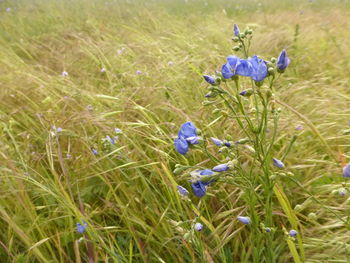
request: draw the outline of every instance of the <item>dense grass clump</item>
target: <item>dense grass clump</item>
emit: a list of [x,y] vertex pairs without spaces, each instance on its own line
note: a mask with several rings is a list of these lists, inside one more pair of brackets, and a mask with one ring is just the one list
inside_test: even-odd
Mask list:
[[[286,47],[292,63],[276,84],[276,107],[279,111],[279,129],[272,149],[277,156],[281,156],[289,171],[275,179],[279,183],[272,197],[272,214],[274,221],[274,238],[271,242],[275,262],[349,262],[349,187],[342,175],[342,167],[350,161],[349,139],[350,61],[350,4],[345,1],[305,0],[257,1],[191,0],[109,1],[83,0],[69,1],[20,0],[0,2],[0,125],[0,231],[0,262],[251,262],[255,251],[252,242],[253,230],[235,219],[247,210],[244,189],[225,182],[209,187],[206,195],[200,199],[189,193],[190,201],[181,199],[176,187],[180,184],[191,190],[187,172],[174,172],[177,163],[187,167],[214,165],[200,150],[193,149],[184,157],[176,152],[173,145],[180,124],[190,120],[208,136],[223,137],[229,135],[234,142],[244,137],[240,129],[229,116],[216,111],[214,105],[202,105],[208,86],[201,76],[219,70],[227,55],[233,54],[231,40],[233,24],[247,25],[254,30],[251,52],[270,59]],[[298,230],[298,238],[291,238],[287,233],[296,226]],[[259,244],[261,248],[261,262],[267,262],[263,255],[265,243],[264,239]],[[207,151],[215,155],[218,148],[209,143]],[[256,211],[262,211],[262,204],[256,204]]]

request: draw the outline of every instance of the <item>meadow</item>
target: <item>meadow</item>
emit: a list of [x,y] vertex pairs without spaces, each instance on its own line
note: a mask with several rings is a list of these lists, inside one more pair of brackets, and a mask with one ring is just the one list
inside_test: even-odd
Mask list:
[[[350,186],[343,174],[343,167],[350,162],[350,2],[339,0],[229,0],[106,0],[17,0],[0,2],[0,226],[0,262],[256,262],[350,262]],[[278,114],[278,131],[272,128],[275,119],[266,116],[264,139],[268,148],[268,159],[279,156],[286,167],[279,169],[264,161],[261,168],[256,160],[259,142],[231,146],[237,151],[230,160],[236,164],[206,188],[206,194],[200,198],[193,193],[190,181],[192,171],[199,167],[211,168],[229,158],[208,138],[214,137],[236,142],[246,137],[236,120],[245,122],[244,116],[234,116],[221,108],[223,100],[204,98],[211,86],[202,77],[220,70],[228,55],[239,54],[233,50],[233,24],[238,24],[242,32],[248,26],[253,32],[249,55],[256,54],[268,60],[286,49],[291,62],[283,74],[275,79],[274,86],[271,114]],[[189,121],[200,129],[205,152],[198,146],[191,147],[186,155],[179,154],[174,147],[174,141],[182,124]],[[235,96],[258,121],[259,108],[249,108],[255,103],[253,97],[245,98],[234,92]],[[254,223],[245,225],[237,217],[247,214]],[[177,188],[179,184],[190,193],[183,197]],[[262,169],[267,176],[260,181]],[[290,234],[291,229],[297,231],[296,237]],[[250,84],[242,78],[242,86]],[[248,132],[248,136],[263,138]]]

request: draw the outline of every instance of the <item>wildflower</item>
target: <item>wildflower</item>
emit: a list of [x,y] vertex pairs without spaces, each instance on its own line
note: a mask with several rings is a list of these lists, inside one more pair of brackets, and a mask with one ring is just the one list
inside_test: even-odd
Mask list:
[[174,62],[173,61],[169,61],[168,64],[168,66],[173,66],[174,64]]
[[290,229],[289,236],[294,237],[296,237],[298,233],[297,232],[296,230],[292,229],[291,231]]
[[92,149],[91,151],[93,155],[97,155],[98,153],[99,152],[95,149]]
[[7,9],[6,7],[6,12],[10,12],[11,10],[11,8],[9,6]]
[[214,171],[217,172],[223,172],[228,170],[229,168],[230,167],[226,164],[220,164],[211,169]]
[[69,73],[68,75],[68,72],[64,71],[60,74],[64,77],[68,77]]
[[343,197],[344,196],[348,193],[347,192],[345,188],[340,188],[339,191],[339,195]]
[[198,144],[199,142],[199,137],[197,137],[197,130],[193,123],[191,122],[185,122],[181,127],[178,134],[178,138],[175,139],[174,144],[176,149],[179,153],[184,155],[188,152],[189,144]]
[[122,130],[118,128],[115,128],[114,130],[116,134],[121,134],[122,132]]
[[270,233],[271,232],[271,228],[267,227],[265,228],[265,232]]
[[286,50],[282,50],[282,51],[279,56],[277,62],[277,68],[278,72],[283,73],[286,68],[287,68],[290,63],[290,60],[287,55]]
[[107,70],[103,67],[101,70],[101,73],[105,73],[106,71]]
[[295,128],[295,130],[299,131],[304,129],[304,126],[302,124],[298,124]]
[[117,54],[120,55],[124,53],[125,49],[124,47],[120,49],[117,51]]
[[200,231],[203,229],[203,225],[200,223],[196,223],[194,227],[195,230],[199,232]]
[[284,166],[283,162],[275,158],[273,158],[273,163],[276,167],[280,168],[284,168],[285,164]]
[[217,146],[221,146],[223,143],[221,140],[213,137],[211,137],[212,142]]
[[350,163],[346,165],[343,169],[343,176],[349,178],[350,176]]
[[84,233],[87,227],[87,223],[84,221],[81,222],[84,224],[76,223],[76,226],[77,232],[82,233],[80,234]]
[[214,77],[212,76],[207,75],[203,75],[203,77],[209,84],[214,85],[216,84],[216,81]]
[[234,24],[234,35],[238,37],[240,34],[240,30],[237,24]]
[[203,197],[206,193],[206,186],[207,184],[200,181],[198,181],[196,182],[191,184],[194,194],[198,197]]
[[250,77],[252,75],[253,71],[253,67],[250,61],[245,59],[240,59],[238,65],[236,67],[236,74],[242,76]]
[[232,55],[227,57],[227,63],[223,65],[221,71],[222,75],[225,79],[229,79],[236,75],[236,71],[239,64],[240,60],[237,56],[232,56]]
[[211,170],[209,169],[206,169],[202,170],[198,170],[197,172],[201,175],[212,175],[215,173]]
[[227,147],[231,147],[231,143],[229,142],[224,142],[224,145]]
[[238,215],[237,219],[244,224],[246,224],[246,225],[251,223],[251,219],[249,217],[239,216]]
[[141,70],[137,70],[136,73],[136,75],[141,75],[142,73],[142,71]]
[[174,144],[175,147],[177,152],[183,155],[184,155],[188,152],[189,146],[188,142],[182,137],[179,137],[175,139]]
[[248,59],[252,66],[252,72],[250,76],[252,79],[258,82],[262,81],[263,80],[267,77],[268,73],[268,69],[266,64],[265,61],[264,61],[256,56],[252,56],[254,57]]
[[110,142],[110,143],[114,145],[115,143],[115,138],[111,138],[108,134],[106,137],[106,140]]
[[179,185],[178,184],[177,188],[180,195],[184,197],[188,195],[189,193],[186,188],[183,187]]

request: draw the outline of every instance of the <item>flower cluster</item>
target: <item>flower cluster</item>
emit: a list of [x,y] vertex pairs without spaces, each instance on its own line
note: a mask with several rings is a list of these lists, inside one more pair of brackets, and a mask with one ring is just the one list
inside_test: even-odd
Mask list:
[[176,149],[180,154],[184,155],[188,152],[189,148],[189,145],[199,144],[199,138],[197,135],[197,130],[193,123],[191,122],[185,122],[181,127],[178,133],[178,137],[175,139],[174,144]]

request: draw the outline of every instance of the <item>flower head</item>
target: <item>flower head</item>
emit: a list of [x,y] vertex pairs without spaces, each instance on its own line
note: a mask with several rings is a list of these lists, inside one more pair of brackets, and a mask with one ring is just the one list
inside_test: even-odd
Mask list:
[[275,158],[273,158],[273,163],[276,167],[280,168],[284,168],[285,164],[284,166],[283,162]]
[[174,142],[174,145],[177,152],[183,155],[184,155],[188,152],[189,146],[188,142],[181,136],[181,137],[176,138]]
[[265,232],[270,233],[271,232],[271,228],[267,227],[265,227]]
[[234,24],[234,34],[235,36],[239,36],[240,32],[240,30],[237,24]]
[[80,234],[84,233],[87,227],[87,223],[84,221],[81,222],[84,224],[76,223],[76,228],[77,232],[82,233]]
[[198,181],[196,182],[191,184],[194,194],[198,197],[203,197],[206,193],[206,184],[200,181]]
[[350,163],[346,165],[343,169],[343,176],[349,178],[350,178]]
[[265,61],[264,61],[256,56],[252,56],[254,57],[248,59],[252,66],[252,72],[250,76],[252,79],[258,82],[262,81],[263,80],[267,77],[268,73],[268,69],[266,64]]
[[216,84],[216,81],[214,77],[212,76],[207,75],[203,75],[203,77],[208,83],[212,85]]
[[177,188],[180,195],[184,197],[188,195],[189,193],[186,188],[183,187],[179,185],[178,184]]
[[213,137],[211,137],[212,142],[217,146],[221,146],[223,143],[221,140]]
[[178,135],[178,136],[187,139],[187,138],[197,136],[197,130],[195,126],[192,122],[187,122],[181,125]]
[[201,223],[197,223],[194,225],[194,229],[199,232],[200,231],[203,229],[203,225]]
[[238,215],[237,219],[244,224],[246,224],[246,225],[251,223],[251,219],[249,217],[239,216]]
[[227,57],[227,63],[223,65],[222,66],[221,72],[223,77],[226,79],[229,79],[236,75],[236,71],[240,61],[239,57],[230,55],[232,56],[230,56]]
[[99,152],[95,149],[92,149],[91,151],[93,155],[97,155],[98,153]]
[[287,68],[290,63],[290,60],[287,55],[286,50],[282,50],[278,58],[277,63],[277,70],[282,73]]
[[229,170],[229,166],[226,164],[220,164],[212,168],[212,171],[219,172],[223,172]]
[[296,237],[298,233],[296,230],[292,229],[291,231],[290,229],[289,236],[294,237]]

